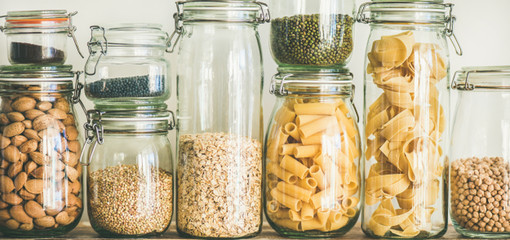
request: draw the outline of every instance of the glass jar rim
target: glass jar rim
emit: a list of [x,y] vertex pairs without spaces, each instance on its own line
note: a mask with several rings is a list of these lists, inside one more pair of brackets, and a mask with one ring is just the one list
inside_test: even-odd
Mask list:
[[451,88],[462,91],[492,90],[497,90],[510,91],[510,65],[505,66],[481,66],[463,67],[460,71],[455,72],[452,83]]

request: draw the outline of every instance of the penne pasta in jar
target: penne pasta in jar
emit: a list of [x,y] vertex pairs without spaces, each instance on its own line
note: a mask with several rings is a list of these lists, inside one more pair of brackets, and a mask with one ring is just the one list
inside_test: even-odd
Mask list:
[[[266,215],[272,227],[282,236],[306,238],[333,237],[341,236],[351,229],[358,219],[360,197],[358,185],[360,187],[359,160],[361,153],[357,119],[351,100],[352,78],[347,74],[335,73],[337,74],[320,74],[301,76],[293,76],[294,80],[317,80],[314,84],[301,85],[297,83],[287,84],[283,87],[288,95],[277,94],[277,102],[267,135],[265,157],[266,175]],[[275,89],[280,89],[281,78],[277,76]]]

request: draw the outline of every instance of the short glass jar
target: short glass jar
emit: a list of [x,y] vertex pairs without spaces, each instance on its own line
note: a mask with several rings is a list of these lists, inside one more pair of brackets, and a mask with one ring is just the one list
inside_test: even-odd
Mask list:
[[82,168],[78,161],[81,151],[80,139],[73,104],[80,95],[74,95],[75,89],[73,82],[75,75],[70,66],[63,65],[50,67],[24,66],[0,66],[0,95],[1,99],[0,122],[1,135],[0,140],[1,155],[0,160],[0,231],[7,236],[30,237],[46,237],[62,235],[74,229],[80,220],[83,208],[82,199]]
[[286,237],[311,238],[338,237],[349,231],[357,221],[360,211],[360,189],[361,183],[359,163],[361,152],[360,138],[357,126],[357,113],[352,103],[354,87],[351,73],[280,73],[275,76],[271,91],[277,98],[266,138],[265,157],[266,181],[265,198],[265,212],[270,225],[281,235]]
[[108,27],[91,26],[91,38],[88,43],[90,55],[85,66],[85,89],[87,98],[93,102],[98,110],[148,110],[152,109],[165,110],[168,106],[163,102],[170,98],[170,84],[168,78],[168,72],[169,66],[165,57],[165,52],[169,41],[167,33],[161,30],[161,25],[155,24],[120,24]]
[[270,39],[271,49],[273,57],[279,67],[290,71],[304,69],[340,69],[348,63],[353,49],[353,32],[355,5],[355,0],[320,1],[314,0],[273,0],[269,2],[272,15]]
[[75,35],[76,27],[72,25],[72,17],[78,12],[67,13],[67,10],[36,10],[32,11],[12,11],[7,13],[5,25],[0,28],[7,36],[8,59],[11,64],[57,65],[64,64],[67,57],[67,37],[72,37],[77,49],[79,53],[83,57],[79,49]]
[[173,210],[173,170],[171,146],[168,137],[168,130],[174,127],[173,121],[169,117],[169,112],[163,111],[156,111],[102,112],[95,110],[89,110],[88,115],[89,122],[84,126],[87,132],[87,143],[91,144],[88,149],[88,153],[83,159],[87,168],[87,197],[89,218],[93,229],[102,236],[109,237],[135,237],[159,235],[166,231],[171,221]]
[[500,67],[475,67],[465,68],[457,72],[451,87],[458,97],[457,101],[453,127],[450,151],[451,160],[450,171],[450,200],[451,220],[456,230],[464,236],[482,238],[510,238],[510,202],[509,198],[510,174],[510,148],[510,113],[508,109],[510,105],[510,66],[502,66]]

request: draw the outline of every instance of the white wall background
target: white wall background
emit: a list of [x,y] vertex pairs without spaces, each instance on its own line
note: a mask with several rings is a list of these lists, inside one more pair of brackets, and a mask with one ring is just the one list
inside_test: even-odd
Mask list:
[[[455,55],[454,50],[450,49],[452,73],[464,66],[485,65],[510,65],[510,29],[508,25],[510,18],[508,11],[510,7],[510,0],[450,0],[455,4],[454,13],[457,17],[455,32],[465,53],[462,57]],[[90,35],[89,26],[117,23],[137,22],[161,23],[167,32],[173,32],[173,20],[172,15],[175,11],[174,0],[0,0],[0,16],[8,11],[19,10],[54,9],[65,9],[69,11],[76,10],[80,12],[73,20],[78,29],[77,36],[82,51],[87,52],[87,43]],[[355,100],[358,110],[362,108],[363,71],[365,47],[369,32],[369,26],[357,24],[355,31],[355,48],[351,62],[348,66],[355,76],[355,84],[358,90]],[[268,93],[269,83],[272,75],[276,73],[276,65],[271,57],[269,47],[269,24],[265,24],[260,27],[260,32],[264,58],[265,71],[264,94],[263,100],[264,106],[264,118],[266,126],[275,98]],[[73,65],[75,70],[82,70],[86,59],[81,59],[75,50],[70,39],[68,48],[69,54],[68,63]],[[0,65],[8,64],[6,49],[5,36],[0,33]],[[175,110],[175,87],[173,87],[172,99],[168,102],[171,110]],[[173,66],[175,62],[176,55],[167,56]],[[365,0],[356,0],[357,5],[361,4]],[[176,78],[172,78],[173,84]]]

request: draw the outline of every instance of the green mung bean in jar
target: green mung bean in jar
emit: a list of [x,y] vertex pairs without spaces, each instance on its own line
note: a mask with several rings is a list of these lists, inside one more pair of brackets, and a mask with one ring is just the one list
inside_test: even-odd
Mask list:
[[272,0],[271,5],[272,15],[270,43],[273,57],[280,69],[287,70],[332,70],[339,69],[346,65],[350,59],[353,48],[353,37],[354,11],[355,7],[354,0],[321,1],[311,0]]

